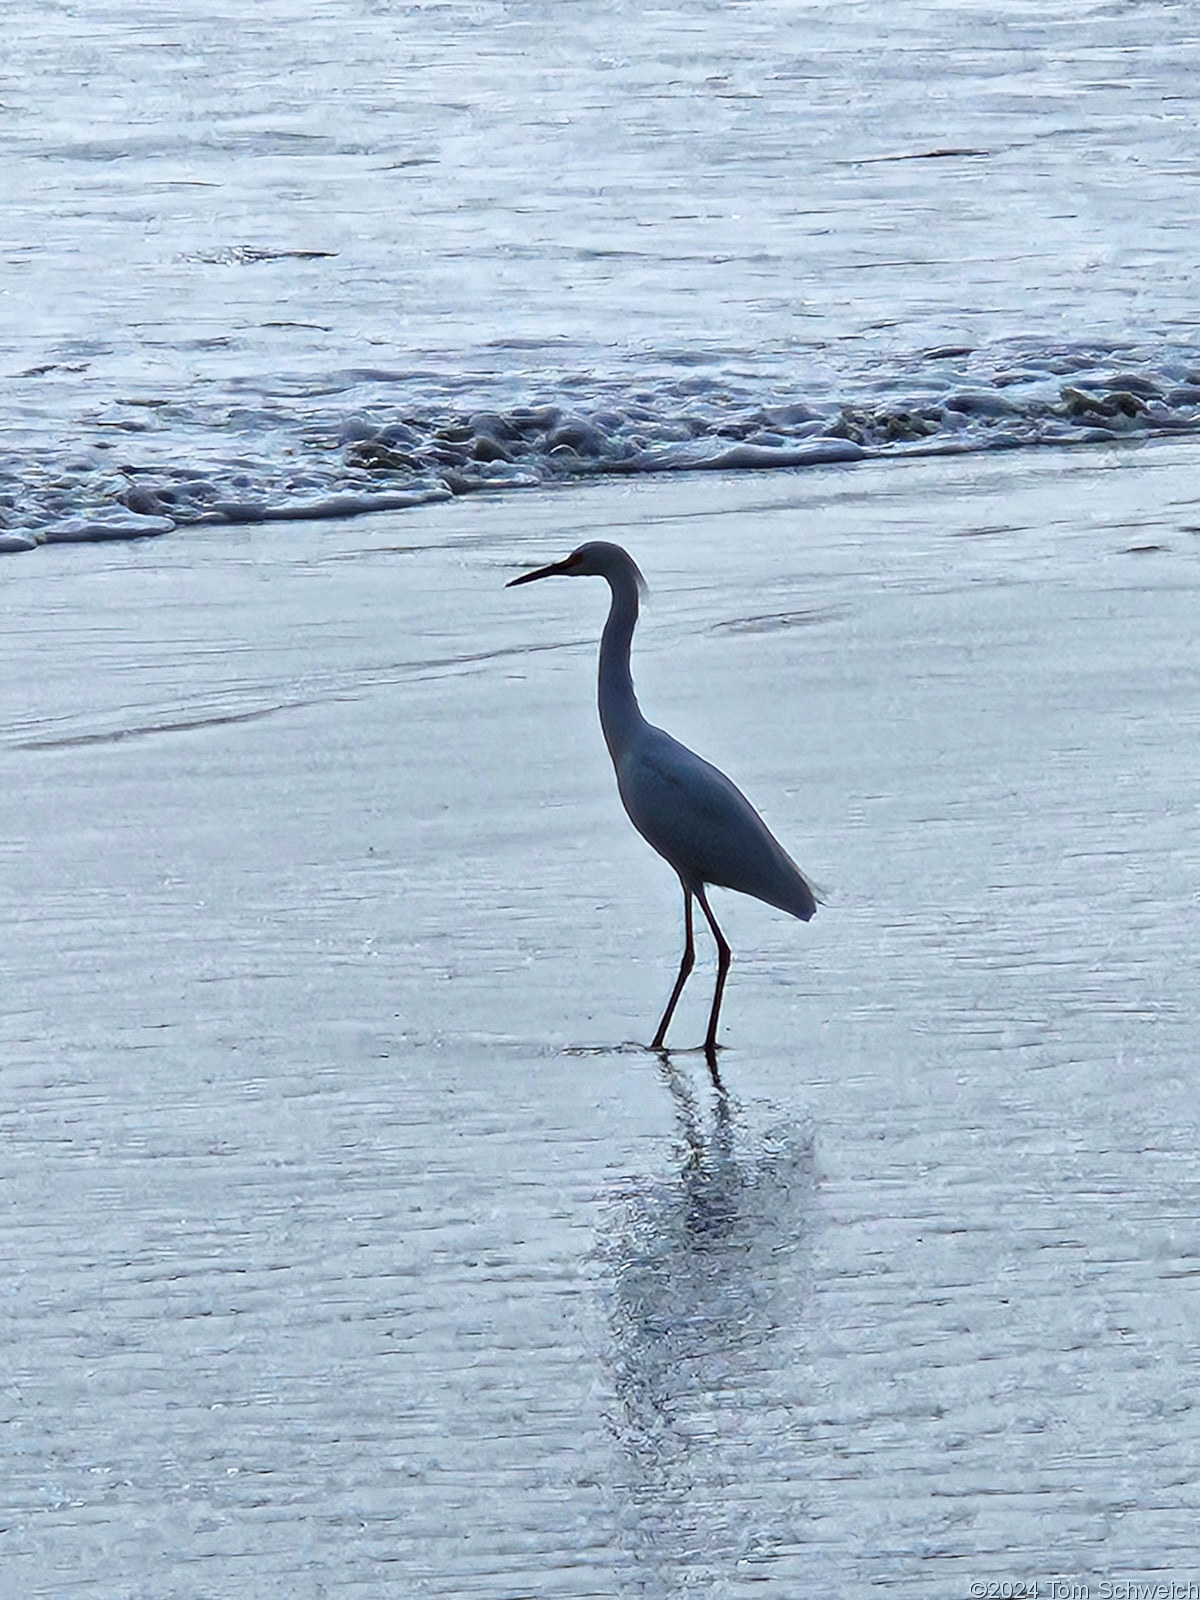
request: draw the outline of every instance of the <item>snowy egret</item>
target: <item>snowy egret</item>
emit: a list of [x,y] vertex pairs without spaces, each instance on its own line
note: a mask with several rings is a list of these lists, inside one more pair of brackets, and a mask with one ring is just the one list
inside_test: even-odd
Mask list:
[[563,560],[516,577],[508,588],[559,575],[604,577],[610,586],[611,603],[600,646],[598,697],[601,726],[615,769],[620,797],[635,828],[678,873],[685,901],[685,946],[678,976],[650,1047],[661,1050],[675,1008],[694,963],[692,898],[699,903],[717,944],[717,981],[703,1050],[715,1081],[718,1016],[732,952],[706,898],[706,885],[717,885],[748,894],[807,922],[816,913],[814,890],[739,789],[724,774],[663,731],[647,722],[640,710],[631,678],[630,649],[644,580],[635,562],[622,547],[598,540],[584,544]]

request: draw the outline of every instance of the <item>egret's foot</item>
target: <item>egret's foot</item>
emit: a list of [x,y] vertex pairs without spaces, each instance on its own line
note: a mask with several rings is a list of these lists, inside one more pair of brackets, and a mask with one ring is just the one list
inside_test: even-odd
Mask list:
[[711,1040],[706,1040],[704,1047],[704,1054],[714,1086],[724,1095],[725,1087],[719,1073],[717,1055],[718,1050],[723,1048]]

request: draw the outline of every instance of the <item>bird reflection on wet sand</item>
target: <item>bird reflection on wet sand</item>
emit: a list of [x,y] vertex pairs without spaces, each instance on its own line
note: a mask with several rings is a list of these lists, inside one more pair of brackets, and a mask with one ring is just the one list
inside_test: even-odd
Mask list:
[[[674,1101],[682,1161],[677,1173],[617,1196],[617,1216],[599,1251],[607,1279],[610,1345],[606,1359],[613,1390],[610,1421],[618,1458],[612,1478],[622,1545],[635,1570],[634,1593],[708,1592],[734,1574],[759,1574],[781,1546],[795,1547],[802,1510],[787,1464],[802,1443],[790,1426],[796,1386],[803,1384],[801,1333],[814,1187],[812,1129],[791,1121],[756,1130],[723,1090],[711,1093],[711,1107],[700,1107],[683,1072],[664,1054],[662,1073]],[[764,1482],[764,1462],[777,1466]]]

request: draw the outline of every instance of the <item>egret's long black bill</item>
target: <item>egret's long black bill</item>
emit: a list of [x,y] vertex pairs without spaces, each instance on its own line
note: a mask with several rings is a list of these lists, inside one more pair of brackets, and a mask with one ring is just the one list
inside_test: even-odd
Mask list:
[[566,561],[561,561],[521,575],[507,583],[506,587],[519,586],[533,581],[562,573],[566,568]]

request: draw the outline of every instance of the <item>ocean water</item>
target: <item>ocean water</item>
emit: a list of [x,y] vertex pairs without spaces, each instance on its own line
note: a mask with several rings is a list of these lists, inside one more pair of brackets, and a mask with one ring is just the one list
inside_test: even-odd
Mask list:
[[1199,232],[1193,99],[1200,49],[1195,7],[1181,3],[858,3],[586,4],[265,0],[251,9],[14,2],[7,7],[0,85],[0,361],[4,375],[0,543],[17,551],[47,541],[164,532],[181,522],[347,514],[490,488],[529,488],[591,473],[789,467],[878,453],[976,449],[1191,430],[1200,425],[1200,349],[1194,331]]

